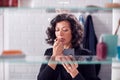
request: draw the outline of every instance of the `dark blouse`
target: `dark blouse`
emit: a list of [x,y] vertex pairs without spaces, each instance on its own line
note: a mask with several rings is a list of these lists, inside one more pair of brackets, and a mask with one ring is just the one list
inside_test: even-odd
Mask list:
[[[95,69],[95,65],[93,64],[79,64],[77,70],[78,68],[79,74],[74,78],[72,78],[68,72],[67,74],[67,72],[62,65],[58,64],[57,65],[55,70],[54,70],[46,64],[42,64],[41,69],[40,67],[40,71],[37,77],[37,80],[101,80],[97,77]],[[78,56],[83,55],[91,55],[89,51],[84,49],[82,49],[79,47],[80,48],[75,48],[75,55],[77,56],[80,55]],[[44,55],[49,56],[53,55],[52,54],[53,49],[51,48],[49,49],[47,49]]]

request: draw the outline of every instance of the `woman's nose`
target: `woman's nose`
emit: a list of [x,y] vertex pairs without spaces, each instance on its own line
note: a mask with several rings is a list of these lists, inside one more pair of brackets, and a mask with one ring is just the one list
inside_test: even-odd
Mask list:
[[61,30],[59,33],[60,36],[63,36],[63,32]]

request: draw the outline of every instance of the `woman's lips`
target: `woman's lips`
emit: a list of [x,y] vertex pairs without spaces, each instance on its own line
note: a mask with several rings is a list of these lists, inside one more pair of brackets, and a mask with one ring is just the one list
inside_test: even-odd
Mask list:
[[66,40],[63,38],[61,38],[60,41],[63,42]]

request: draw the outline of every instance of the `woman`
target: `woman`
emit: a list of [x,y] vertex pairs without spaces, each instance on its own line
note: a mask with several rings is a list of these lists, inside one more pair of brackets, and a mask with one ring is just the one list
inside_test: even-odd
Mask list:
[[[88,50],[82,49],[80,47],[80,43],[82,40],[83,35],[83,31],[79,23],[79,22],[75,16],[71,14],[60,14],[55,17],[55,18],[51,20],[51,27],[49,27],[47,31],[48,39],[46,39],[47,43],[53,45],[53,48],[50,48],[46,50],[45,55],[47,56],[51,56],[50,59],[55,60],[57,62],[72,61],[73,57],[74,56],[68,56],[70,55],[65,56],[64,51],[66,49],[74,49],[74,54],[75,56],[86,55],[90,55],[90,52]],[[99,80],[97,76],[96,77],[95,66],[93,65],[89,65],[91,64],[86,65],[82,65],[75,63],[66,63],[58,64],[50,63],[50,61],[49,60],[48,64],[42,64],[39,74],[37,79],[40,80]]]

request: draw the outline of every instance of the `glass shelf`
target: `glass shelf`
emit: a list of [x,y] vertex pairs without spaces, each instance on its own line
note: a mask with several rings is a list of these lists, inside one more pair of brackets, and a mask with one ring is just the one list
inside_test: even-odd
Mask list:
[[50,8],[46,7],[32,7],[34,8],[28,7],[0,7],[1,12],[0,10],[0,12],[3,13],[5,9],[6,10],[12,10],[10,11],[15,10],[15,11],[20,10],[38,10],[42,12],[51,13],[87,13],[85,12],[90,13],[112,13],[113,9],[114,8],[103,8],[99,7],[101,8],[87,7],[48,7]]
[[[47,7],[49,6],[39,7],[29,7],[25,6],[27,7],[0,7],[0,9],[43,9],[48,10],[46,9],[50,10],[48,9],[52,10],[50,9],[54,10],[52,9],[56,10],[57,9],[62,9],[75,10],[112,10],[113,8],[99,7],[91,7],[93,6],[89,7],[85,6],[87,7],[73,7],[75,6],[71,7],[69,7],[65,6],[67,7],[63,6],[59,6],[51,7],[53,6]],[[115,9],[120,9],[120,8],[115,8]]]
[[[107,0],[104,2],[102,1],[95,1],[94,4],[90,2],[92,1],[89,2],[89,0],[88,1],[82,0],[84,1],[74,0],[56,0],[52,1],[46,0],[19,0],[15,3],[10,4],[6,2],[6,4],[9,4],[4,6],[7,6],[5,7],[0,7],[2,9],[37,9],[44,10],[49,13],[52,13],[58,11],[58,9],[63,11],[67,11],[75,13],[82,12],[93,12],[91,13],[96,12],[110,12],[114,9],[112,8],[106,8],[106,4],[108,3],[112,3],[114,1],[112,0]],[[100,3],[101,2],[103,3],[101,5],[97,3]],[[17,4],[15,7],[14,4]]]
[[[50,58],[50,56],[16,56],[18,57],[14,56],[8,56],[10,57],[6,56],[1,56],[0,58],[0,62],[4,62],[17,63],[35,63],[33,64],[37,63],[38,65],[38,63],[42,64],[43,63],[47,64],[49,62],[56,64],[57,62],[57,64],[66,63],[71,63],[86,64],[112,64],[112,62],[118,62],[116,63],[120,62],[120,61],[114,58],[115,59],[109,58],[104,59],[106,60],[98,60],[96,56],[74,56],[74,60],[72,61],[58,62],[59,61],[49,60]],[[62,57],[61,58],[62,60]]]

